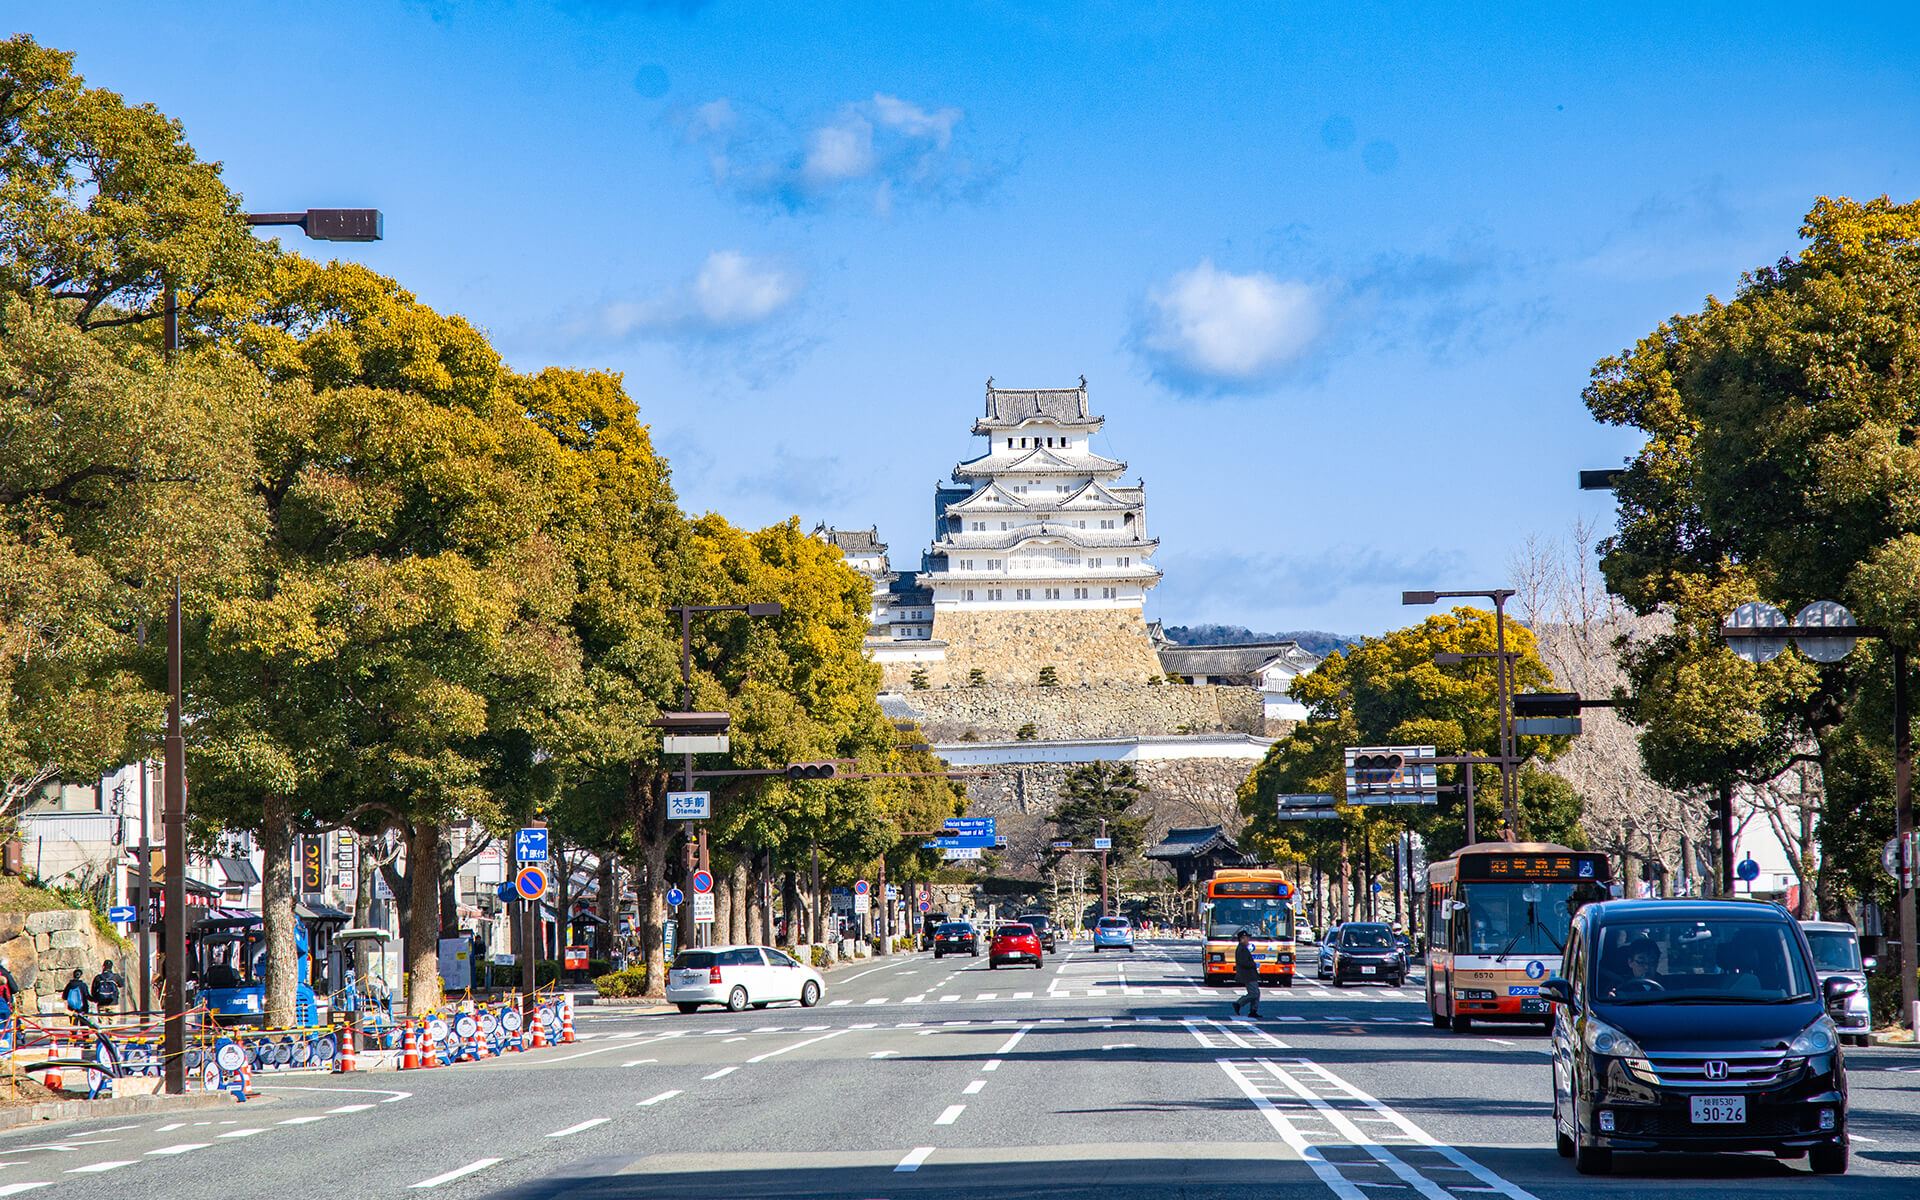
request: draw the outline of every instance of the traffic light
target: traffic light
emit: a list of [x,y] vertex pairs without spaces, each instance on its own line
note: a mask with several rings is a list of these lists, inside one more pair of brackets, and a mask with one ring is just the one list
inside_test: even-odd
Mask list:
[[1557,718],[1580,717],[1582,708],[1582,700],[1579,693],[1537,693],[1517,694],[1513,695],[1513,715],[1517,718],[1537,717],[1542,718]]
[[1372,772],[1376,771],[1392,773],[1398,773],[1404,764],[1403,756],[1397,753],[1356,755],[1354,759],[1354,770],[1361,772]]
[[786,778],[790,781],[831,779],[835,776],[836,766],[831,762],[816,762],[814,763],[789,763],[786,769]]

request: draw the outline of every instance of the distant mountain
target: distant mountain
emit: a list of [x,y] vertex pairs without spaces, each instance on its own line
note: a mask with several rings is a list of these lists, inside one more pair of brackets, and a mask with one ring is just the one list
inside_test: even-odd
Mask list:
[[1316,655],[1325,656],[1333,651],[1358,643],[1361,638],[1319,631],[1297,631],[1273,633],[1256,633],[1244,627],[1209,624],[1190,626],[1164,626],[1163,631],[1168,640],[1178,645],[1197,646],[1269,641],[1293,641]]

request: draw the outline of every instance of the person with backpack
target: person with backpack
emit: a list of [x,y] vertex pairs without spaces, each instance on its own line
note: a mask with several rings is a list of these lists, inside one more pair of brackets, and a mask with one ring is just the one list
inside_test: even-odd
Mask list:
[[90,1000],[90,992],[81,968],[74,968],[72,975],[63,990],[63,1000],[69,1013],[76,1016],[83,1016],[87,1013]]
[[108,959],[103,962],[102,971],[94,977],[91,986],[91,998],[100,1013],[117,1013],[121,1011],[124,981],[115,971],[113,961]]

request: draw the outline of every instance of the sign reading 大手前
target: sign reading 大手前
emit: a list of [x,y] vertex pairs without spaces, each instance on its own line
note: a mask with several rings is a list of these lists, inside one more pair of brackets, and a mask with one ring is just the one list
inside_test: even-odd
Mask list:
[[681,791],[666,793],[668,820],[694,820],[710,818],[710,791]]
[[549,831],[544,828],[521,828],[516,831],[514,846],[516,860],[523,863],[545,862],[549,860]]

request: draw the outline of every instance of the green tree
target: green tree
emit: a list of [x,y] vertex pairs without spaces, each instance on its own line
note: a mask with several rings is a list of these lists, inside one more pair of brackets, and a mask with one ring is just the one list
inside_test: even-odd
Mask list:
[[[1060,799],[1048,819],[1058,840],[1068,840],[1083,847],[1092,847],[1094,838],[1103,836],[1111,839],[1110,861],[1118,866],[1136,857],[1144,847],[1146,820],[1131,813],[1134,804],[1149,791],[1131,763],[1091,762],[1074,767],[1064,776]],[[1053,852],[1050,859],[1057,862],[1064,852]]]
[[[1683,766],[1690,757],[1713,768],[1693,773],[1702,786],[1724,789],[1724,779],[1759,780],[1804,755],[1820,762],[1828,793],[1820,829],[1824,860],[1837,866],[1842,887],[1822,871],[1823,908],[1849,895],[1887,898],[1887,878],[1867,864],[1892,827],[1883,762],[1891,745],[1878,646],[1837,664],[1813,666],[1791,653],[1760,670],[1736,662],[1711,636],[1728,603],[1757,596],[1792,612],[1813,599],[1838,599],[1910,651],[1917,645],[1913,598],[1920,589],[1920,453],[1911,444],[1920,406],[1911,384],[1920,350],[1920,204],[1896,205],[1883,198],[1865,203],[1819,198],[1800,229],[1804,250],[1742,277],[1733,299],[1671,318],[1632,347],[1597,364],[1584,400],[1597,421],[1640,429],[1647,439],[1618,482],[1619,531],[1602,546],[1607,583],[1638,612],[1668,611],[1684,632],[1638,650],[1633,665],[1649,758]],[[1675,682],[1686,685],[1670,696],[1647,690]]]

